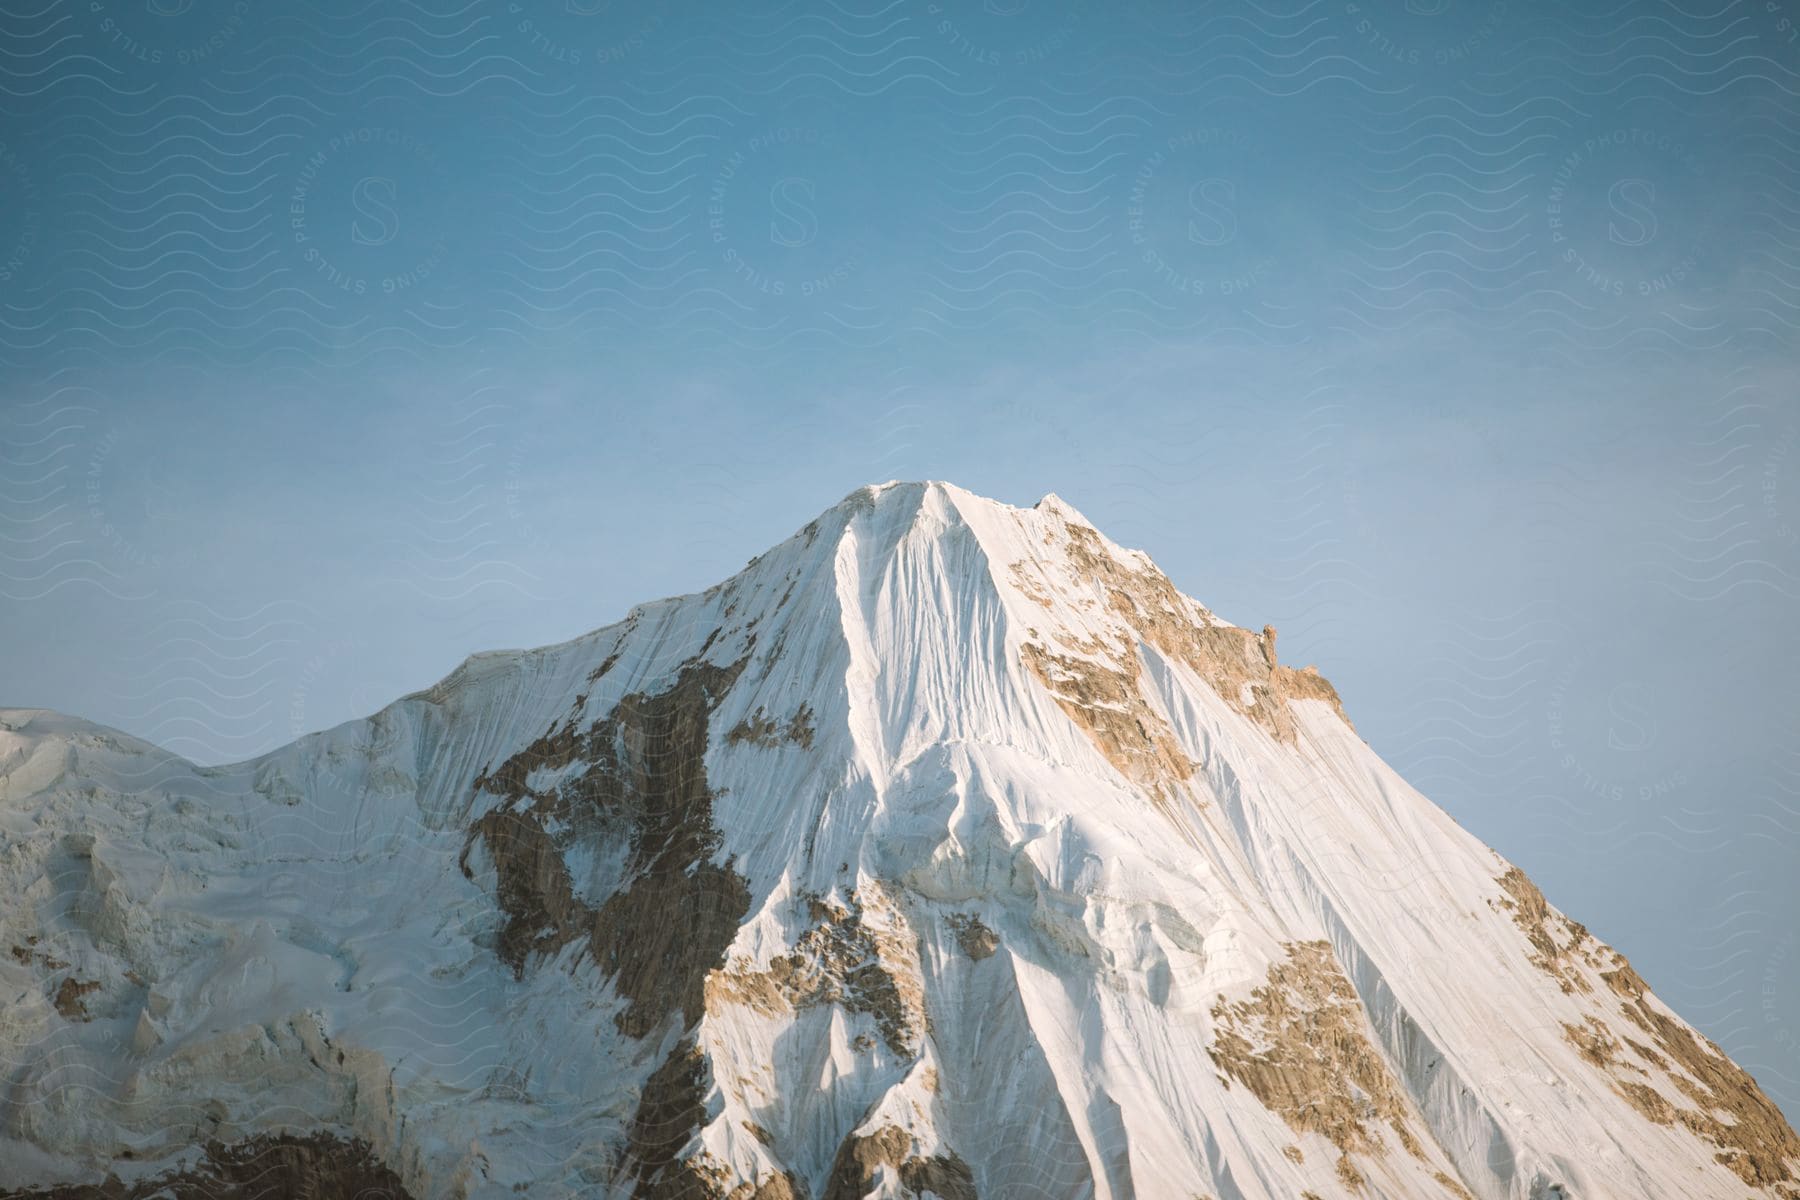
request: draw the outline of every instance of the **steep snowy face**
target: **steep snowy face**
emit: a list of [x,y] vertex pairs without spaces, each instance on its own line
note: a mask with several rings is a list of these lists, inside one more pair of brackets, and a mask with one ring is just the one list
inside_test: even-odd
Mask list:
[[0,985],[5,987],[0,1189],[80,1197],[110,1171],[141,1194],[217,1194],[256,1176],[308,1195],[852,1198],[1674,1198],[1800,1197],[1800,1142],[1751,1079],[1659,1002],[1628,965],[1383,765],[1352,729],[1329,682],[1278,661],[1275,633],[1227,625],[1053,496],[1018,510],[939,483],[862,488],[718,588],[637,608],[623,622],[555,648],[474,657],[436,687],[256,761],[202,770],[119,734],[39,711],[0,713]]

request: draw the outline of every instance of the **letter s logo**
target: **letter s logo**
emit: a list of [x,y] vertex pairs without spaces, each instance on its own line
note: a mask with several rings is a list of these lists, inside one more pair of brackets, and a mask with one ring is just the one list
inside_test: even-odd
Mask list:
[[1656,197],[1655,186],[1650,181],[1638,178],[1625,178],[1614,183],[1608,193],[1609,204],[1619,220],[1610,221],[1608,227],[1609,237],[1616,244],[1635,247],[1645,245],[1656,236],[1658,225],[1653,207]]
[[816,200],[816,187],[812,180],[798,177],[786,177],[777,181],[770,189],[770,203],[773,215],[770,226],[770,238],[774,244],[791,247],[803,246],[812,242],[818,234],[818,220],[811,203]]
[[1235,212],[1235,183],[1230,179],[1210,178],[1198,182],[1189,189],[1190,216],[1187,225],[1189,241],[1207,246],[1225,245],[1236,237],[1238,228]]
[[395,181],[382,177],[365,177],[354,186],[351,202],[359,215],[352,223],[351,238],[357,245],[380,246],[392,241],[399,231],[399,217],[395,205],[397,195]]

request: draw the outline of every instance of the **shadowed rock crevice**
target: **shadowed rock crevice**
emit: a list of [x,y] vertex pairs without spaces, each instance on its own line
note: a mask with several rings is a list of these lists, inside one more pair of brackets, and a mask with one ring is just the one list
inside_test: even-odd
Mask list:
[[207,1145],[203,1159],[193,1167],[128,1184],[113,1176],[93,1184],[68,1184],[0,1193],[0,1200],[294,1200],[412,1200],[398,1176],[376,1158],[368,1144],[321,1133],[306,1136],[275,1135],[252,1138],[228,1146],[217,1142]]
[[[665,692],[629,694],[607,715],[580,732],[573,716],[477,780],[476,787],[504,801],[473,824],[463,853],[463,871],[472,877],[468,854],[479,842],[497,872],[496,898],[506,917],[495,952],[522,978],[531,961],[577,943],[608,976],[627,1005],[614,1017],[620,1031],[637,1038],[651,1033],[676,1012],[690,1026],[703,1012],[705,978],[720,962],[750,904],[749,884],[732,866],[712,861],[722,845],[705,768],[711,714],[748,659],[727,667],[690,661]],[[626,844],[623,884],[596,906],[578,896],[567,866],[567,849],[584,839],[598,845]],[[531,781],[559,772],[556,786],[536,789]]]
[[633,1200],[804,1200],[804,1187],[789,1172],[774,1172],[758,1180],[743,1180],[729,1166],[702,1150],[684,1158],[683,1154],[708,1119],[709,1070],[703,1054],[691,1038],[683,1040],[646,1081],[628,1138],[626,1164],[634,1181]]
[[704,1058],[692,1038],[679,1043],[664,1062],[650,1076],[644,1086],[629,1135],[628,1156],[631,1172],[639,1183],[635,1194],[644,1198],[689,1194],[675,1188],[681,1181],[680,1154],[706,1119],[707,1069]]

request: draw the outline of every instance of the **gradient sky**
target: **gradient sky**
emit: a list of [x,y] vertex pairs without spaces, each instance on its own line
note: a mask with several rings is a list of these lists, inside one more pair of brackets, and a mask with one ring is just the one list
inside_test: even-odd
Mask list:
[[116,725],[207,763],[246,757],[434,682],[472,650],[553,642],[619,618],[632,603],[712,584],[865,481],[939,477],[1016,504],[1056,491],[1229,620],[1280,627],[1284,658],[1321,665],[1374,748],[1636,964],[1661,993],[1800,1115],[1800,638],[1793,619],[1800,593],[1800,2],[1541,4],[1420,0],[1231,3],[884,0],[682,8],[621,0],[274,5],[227,0],[37,0],[0,19],[0,703],[50,706]]

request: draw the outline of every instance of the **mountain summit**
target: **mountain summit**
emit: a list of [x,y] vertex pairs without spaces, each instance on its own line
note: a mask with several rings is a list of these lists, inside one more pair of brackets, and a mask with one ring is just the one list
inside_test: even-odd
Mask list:
[[20,1196],[548,1196],[837,1200],[877,1197],[1190,1200],[1800,1199],[1800,1141],[1750,1078],[1654,997],[1626,960],[1549,905],[1528,879],[1407,785],[1357,737],[1328,681],[1278,660],[1275,633],[1225,623],[1055,497],[1019,510],[934,482],[862,488],[712,590],[637,607],[620,623],[552,648],[474,656],[436,686],[255,761],[201,769],[124,735],[38,710],[0,711],[1,1188]]

